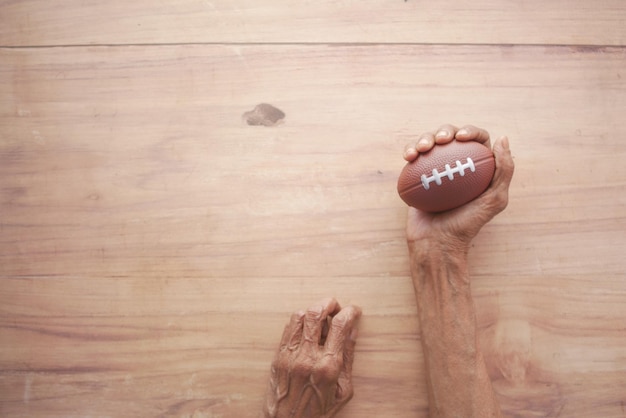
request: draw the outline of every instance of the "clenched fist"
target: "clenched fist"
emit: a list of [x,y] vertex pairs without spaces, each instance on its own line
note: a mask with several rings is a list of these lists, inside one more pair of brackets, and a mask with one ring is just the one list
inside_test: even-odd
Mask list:
[[341,309],[336,299],[327,299],[303,312],[294,313],[289,324],[285,328],[278,351],[272,364],[270,380],[263,412],[265,418],[331,418],[352,398],[353,392],[351,374],[357,332],[355,328],[362,311],[357,307],[351,306]]

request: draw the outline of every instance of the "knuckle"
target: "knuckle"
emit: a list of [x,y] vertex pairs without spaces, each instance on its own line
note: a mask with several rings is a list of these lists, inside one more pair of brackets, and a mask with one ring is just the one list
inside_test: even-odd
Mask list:
[[323,363],[320,367],[316,368],[312,375],[313,379],[318,382],[324,382],[328,383],[337,381],[339,374],[339,367],[333,364],[327,363]]
[[352,399],[354,395],[354,391],[353,387],[351,383],[348,383],[344,389],[344,395],[343,395],[346,401],[348,401]]
[[322,309],[319,307],[311,307],[307,309],[306,313],[306,317],[310,318],[311,319],[320,319],[322,315]]
[[279,373],[288,369],[289,368],[288,359],[282,356],[281,356],[277,358],[272,362],[271,367],[272,373]]
[[337,393],[337,397],[343,401],[343,402],[347,402],[353,398],[354,394],[354,389],[352,383],[348,380],[338,382]]
[[509,199],[508,192],[508,190],[504,189],[499,189],[494,195],[492,200],[493,200],[492,204],[494,209],[498,211],[498,212],[502,211],[507,207]]
[[486,195],[484,200],[483,209],[486,214],[493,216],[503,211],[507,207],[508,203],[508,190],[499,188],[494,188]]
[[335,383],[338,381],[342,365],[342,356],[340,355],[327,354],[321,358],[319,362],[315,366],[312,372],[312,379],[318,382],[329,383]]
[[498,201],[499,199],[499,208],[500,210],[504,210],[508,205],[509,202],[508,193],[504,192],[501,192]]
[[492,217],[498,214],[504,210],[507,204],[503,202],[498,199],[497,199],[490,205],[489,210],[490,214]]
[[308,362],[302,361],[296,361],[291,367],[291,371],[290,369],[291,374],[292,374],[296,376],[305,378],[311,375],[313,370],[313,369],[312,365]]

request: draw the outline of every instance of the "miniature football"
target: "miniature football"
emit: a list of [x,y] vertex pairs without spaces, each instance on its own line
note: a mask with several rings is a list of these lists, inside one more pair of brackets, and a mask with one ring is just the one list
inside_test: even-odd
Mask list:
[[447,144],[436,145],[429,151],[425,153],[420,153],[416,159],[406,165],[399,176],[397,188],[400,196],[405,203],[420,210],[428,212],[440,212],[450,210],[460,206],[476,198],[486,190],[492,180],[495,169],[495,161],[492,151],[484,145],[474,141],[453,141]]

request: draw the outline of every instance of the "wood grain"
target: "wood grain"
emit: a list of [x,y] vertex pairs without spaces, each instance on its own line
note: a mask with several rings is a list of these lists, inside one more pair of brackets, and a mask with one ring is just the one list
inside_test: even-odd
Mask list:
[[[376,27],[375,7],[353,2],[309,4],[311,19],[291,35],[284,26],[271,33],[248,27],[260,40],[282,44],[128,45],[140,42],[182,42],[171,9],[159,2],[148,15],[139,3],[80,3],[68,8],[61,19],[48,3],[4,2],[1,15],[14,17],[0,31],[3,44],[28,46],[0,50],[0,416],[27,417],[107,416],[257,417],[273,353],[289,313],[330,295],[364,308],[354,370],[356,395],[340,417],[426,417],[427,406],[418,328],[404,239],[405,208],[395,191],[404,143],[442,123],[473,123],[510,138],[517,166],[508,209],[484,229],[471,252],[471,270],[482,344],[502,405],[509,416],[625,417],[626,309],[626,176],[623,116],[626,112],[625,50],[622,46],[298,44],[304,35],[326,37],[309,29],[318,14],[372,7],[365,20]],[[88,11],[98,17],[124,12],[163,30],[135,29],[110,19],[99,39],[85,34],[100,32],[93,20],[73,20]],[[286,114],[276,126],[249,126],[241,116],[261,103],[271,103]],[[240,2],[243,16],[267,16],[274,6]],[[559,30],[545,28],[534,42],[562,42]],[[221,33],[228,42],[240,41],[229,33],[231,19],[206,37]],[[607,33],[585,32],[591,45],[607,44]],[[126,43],[102,46],[31,47],[38,44]],[[609,7],[593,11],[605,23],[618,17]],[[500,43],[497,32],[479,31],[472,43],[488,38]],[[190,3],[180,3],[180,22],[191,15]],[[403,36],[402,25],[389,33],[389,43]],[[412,1],[394,3],[390,8],[417,7]],[[569,17],[587,7],[576,1]],[[191,24],[188,41],[201,32]],[[606,30],[621,44],[619,31]]]
[[64,2],[63,7],[45,0],[6,1],[1,4],[0,46],[65,45],[107,45],[191,43],[387,43],[505,44],[600,45],[620,46],[626,44],[626,4],[621,0],[603,0],[587,1],[555,0],[549,1],[533,0],[519,1],[475,0],[470,2],[443,0],[432,2],[416,0],[370,0],[366,1],[342,0],[293,1],[287,0],[181,0],[177,2],[72,0]]

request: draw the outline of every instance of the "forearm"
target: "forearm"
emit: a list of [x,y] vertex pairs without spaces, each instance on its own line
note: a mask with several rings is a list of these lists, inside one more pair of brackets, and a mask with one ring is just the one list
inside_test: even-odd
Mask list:
[[437,245],[426,245],[426,243],[409,243],[411,272],[414,285],[420,323],[422,345],[425,359],[430,411],[431,417],[501,417],[500,409],[495,396],[478,343],[474,306],[470,287],[466,251],[459,249],[447,249]]

